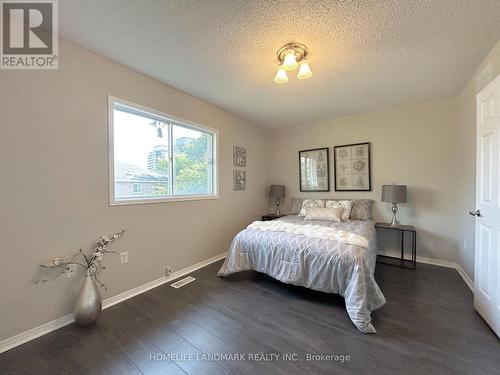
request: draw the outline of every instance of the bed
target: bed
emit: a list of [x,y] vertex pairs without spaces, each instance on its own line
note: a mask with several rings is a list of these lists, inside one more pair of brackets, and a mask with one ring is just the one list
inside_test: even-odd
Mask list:
[[222,277],[245,270],[254,270],[268,275],[284,283],[301,286],[319,291],[338,294],[344,297],[347,313],[354,324],[362,333],[375,333],[376,331],[371,322],[371,312],[381,307],[386,301],[374,278],[374,273],[376,258],[376,238],[373,220],[351,220],[347,222],[317,221],[307,220],[296,215],[290,215],[270,222],[255,222],[237,234],[232,243],[225,261],[217,274]]

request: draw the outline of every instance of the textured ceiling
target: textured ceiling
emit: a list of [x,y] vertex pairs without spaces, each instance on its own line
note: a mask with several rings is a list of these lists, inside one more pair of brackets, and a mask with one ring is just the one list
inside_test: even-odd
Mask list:
[[[500,37],[500,0],[455,0],[305,1],[157,0],[65,0],[59,2],[61,36],[73,42],[156,79],[262,125],[275,127],[308,123],[333,117],[382,109],[457,93],[476,67]],[[289,41],[301,42],[308,46],[313,77],[302,82],[291,76],[288,84],[278,85],[273,82],[277,61],[274,52]]]

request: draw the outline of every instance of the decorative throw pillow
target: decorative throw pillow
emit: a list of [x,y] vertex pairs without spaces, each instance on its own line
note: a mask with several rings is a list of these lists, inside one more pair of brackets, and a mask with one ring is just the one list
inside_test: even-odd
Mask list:
[[302,207],[300,211],[298,216],[304,217],[306,212],[306,208],[323,208],[325,207],[325,203],[324,200],[317,200],[309,199],[305,199],[302,204]]
[[366,220],[368,220],[372,218],[372,209],[373,203],[374,201],[370,199],[360,199],[358,200],[354,200],[351,212],[351,219]]
[[300,213],[304,199],[302,198],[292,198],[292,204],[290,214],[298,215]]
[[341,217],[345,209],[341,207],[329,208],[319,208],[309,207],[305,209],[305,220],[319,220],[339,222],[341,221]]
[[344,209],[344,210],[341,217],[342,221],[349,221],[351,214],[352,205],[352,201],[350,200],[327,200],[325,204],[326,209],[327,208],[335,208],[340,207]]

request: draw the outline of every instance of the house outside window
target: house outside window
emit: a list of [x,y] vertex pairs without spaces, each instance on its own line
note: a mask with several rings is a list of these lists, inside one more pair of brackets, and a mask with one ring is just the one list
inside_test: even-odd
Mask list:
[[137,194],[143,193],[142,192],[142,183],[134,183],[133,186],[133,192]]

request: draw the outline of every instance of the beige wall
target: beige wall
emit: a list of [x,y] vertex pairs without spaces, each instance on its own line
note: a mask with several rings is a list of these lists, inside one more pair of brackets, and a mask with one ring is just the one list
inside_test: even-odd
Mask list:
[[[98,236],[124,228],[129,230],[115,245],[118,250],[129,252],[129,263],[121,266],[117,257],[105,260],[107,267],[102,277],[109,289],[104,292],[104,297],[109,297],[161,277],[167,265],[172,265],[175,271],[226,251],[232,238],[243,226],[259,217],[267,208],[266,191],[269,142],[268,132],[220,109],[66,42],[62,42],[60,69],[53,71],[0,71],[0,173],[1,177],[0,222],[0,246],[2,257],[0,264],[0,341],[69,313],[81,282],[79,278],[59,280],[35,286],[37,265],[55,256],[70,254],[80,247],[88,248]],[[110,207],[108,200],[107,99],[108,93],[155,109],[218,129],[220,136],[220,199],[201,201]],[[232,147],[236,144],[248,147],[247,191],[237,192],[232,191]]]
[[[390,217],[390,205],[379,202],[381,185],[393,182],[408,184],[410,202],[400,206],[401,221],[416,225],[419,231],[419,255],[458,262],[473,279],[474,265],[474,220],[467,212],[475,208],[475,170],[476,94],[492,79],[500,73],[500,42],[498,42],[476,71],[456,98],[445,99],[377,112],[340,118],[313,124],[291,130],[277,131],[274,136],[274,160],[271,183],[281,183],[287,185],[289,196],[346,197],[370,197],[377,201],[374,210],[375,219],[387,221]],[[303,149],[359,142],[372,141],[372,177],[373,191],[369,193],[336,193],[333,189],[329,194],[313,193],[298,193],[298,150]],[[331,173],[333,180],[333,155]],[[389,243],[390,251],[395,244]]]
[[[374,210],[375,220],[389,220],[390,205],[380,202],[380,185],[395,182],[409,185],[409,203],[400,205],[401,222],[415,224],[419,230],[419,255],[459,262],[470,276],[473,272],[474,222],[465,212],[474,207],[475,180],[475,94],[482,86],[475,80],[488,65],[494,78],[500,71],[500,42],[491,52],[457,98],[444,99],[376,112],[340,118],[300,127],[270,132],[220,109],[73,45],[62,41],[60,69],[55,71],[0,71],[0,171],[2,178],[0,206],[0,247],[3,258],[0,264],[0,341],[11,336],[70,313],[81,279],[63,279],[41,285],[35,285],[37,265],[54,256],[70,254],[81,246],[87,249],[99,235],[127,227],[128,232],[116,245],[117,250],[129,252],[129,263],[121,266],[117,258],[108,258],[103,279],[109,288],[104,294],[105,299],[163,276],[167,264],[178,270],[225,251],[235,233],[269,209],[265,191],[270,183],[285,184],[288,190],[287,206],[291,196],[372,198],[377,201]],[[219,129],[220,199],[216,200],[113,207],[108,206],[107,94],[109,94]],[[364,141],[372,142],[372,191],[347,193],[298,193],[298,150]],[[248,148],[247,190],[239,193],[232,190],[232,147],[235,143]],[[333,155],[331,174],[333,180]]]
[[[340,118],[302,127],[287,131],[279,131],[274,134],[272,183],[285,184],[288,190],[288,197],[297,196],[306,197],[371,198],[376,201],[374,208],[374,219],[386,221],[391,217],[390,204],[380,203],[381,185],[394,182],[408,185],[408,203],[400,205],[399,217],[403,223],[413,224],[418,227],[419,255],[455,261],[456,257],[456,166],[457,149],[455,137],[456,121],[456,100],[451,98],[376,112]],[[371,154],[372,192],[335,192],[333,186],[333,146],[359,142],[371,142]],[[331,181],[331,193],[299,193],[298,151],[317,147],[330,147]]]
[[457,258],[459,263],[472,278],[474,270],[474,251],[475,221],[467,212],[475,208],[475,173],[476,151],[476,94],[486,85],[488,81],[500,74],[500,40],[490,53],[480,65],[457,98],[457,118],[458,168],[457,172],[458,202],[457,222],[458,228],[457,234],[458,246]]

